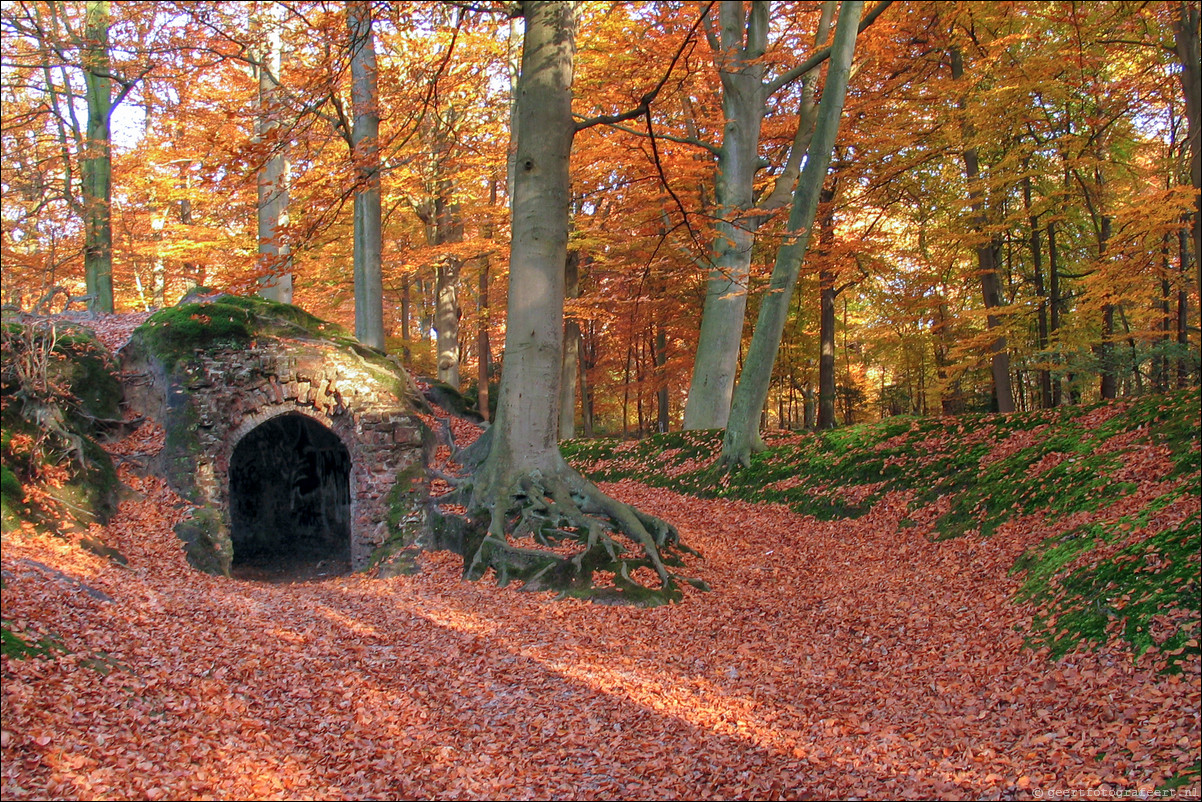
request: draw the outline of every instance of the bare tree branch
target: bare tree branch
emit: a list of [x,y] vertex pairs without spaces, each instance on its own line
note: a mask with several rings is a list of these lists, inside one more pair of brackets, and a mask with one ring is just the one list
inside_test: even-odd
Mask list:
[[684,40],[673,57],[671,63],[658,83],[651,91],[643,95],[636,107],[617,114],[596,116],[576,123],[575,130],[578,132],[594,126],[603,124],[610,125],[639,117],[650,113],[650,106],[655,100],[669,79],[677,63],[684,53],[692,44],[697,30],[708,13],[715,0],[710,0],[702,10],[697,20],[690,29]]

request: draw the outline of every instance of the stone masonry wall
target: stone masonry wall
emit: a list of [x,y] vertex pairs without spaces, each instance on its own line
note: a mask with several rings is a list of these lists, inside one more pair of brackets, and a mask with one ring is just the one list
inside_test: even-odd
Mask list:
[[[265,421],[292,412],[317,421],[339,437],[351,458],[351,556],[354,569],[365,567],[374,549],[388,539],[388,498],[400,474],[411,478],[423,465],[423,426],[409,402],[409,383],[400,367],[394,371],[369,363],[351,349],[324,341],[266,340],[244,350],[203,353],[178,365],[167,380],[162,371],[143,370],[151,385],[163,383],[168,386],[142,389],[162,401],[160,413],[168,430],[167,474],[179,477],[173,484],[191,484],[189,497],[197,504],[217,509],[229,529],[229,464],[235,448],[243,437]],[[172,436],[172,428],[193,424],[195,437]]]

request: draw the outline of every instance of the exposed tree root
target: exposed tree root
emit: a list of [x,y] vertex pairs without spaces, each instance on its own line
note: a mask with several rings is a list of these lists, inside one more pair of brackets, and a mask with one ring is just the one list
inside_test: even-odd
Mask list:
[[673,570],[684,567],[683,555],[701,555],[681,542],[677,530],[664,521],[610,497],[558,458],[550,470],[519,472],[500,477],[487,466],[493,431],[486,428],[470,447],[458,448],[443,412],[460,417],[454,409],[439,405],[434,413],[440,441],[451,448],[451,459],[464,473],[455,473],[450,466],[429,466],[430,474],[445,481],[452,490],[430,500],[434,548],[453,550],[463,556],[465,577],[476,581],[492,570],[501,586],[517,581],[527,590],[557,590],[561,597],[587,598],[599,602],[653,606],[679,600],[681,582],[708,591],[703,581],[684,577]]

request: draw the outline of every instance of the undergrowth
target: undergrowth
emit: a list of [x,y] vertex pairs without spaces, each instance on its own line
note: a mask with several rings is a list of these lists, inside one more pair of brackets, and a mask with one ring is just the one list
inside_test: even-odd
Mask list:
[[119,404],[122,394],[111,358],[92,334],[80,328],[27,320],[4,320],[0,335],[0,517],[5,532],[26,524],[49,532],[66,522],[71,527],[84,527],[91,522],[104,522],[115,510],[118,481],[112,461],[99,444],[120,424]]

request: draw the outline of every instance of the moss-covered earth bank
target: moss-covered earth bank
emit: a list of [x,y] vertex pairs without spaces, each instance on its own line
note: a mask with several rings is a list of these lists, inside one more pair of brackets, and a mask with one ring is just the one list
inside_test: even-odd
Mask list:
[[1003,526],[1031,527],[1045,535],[1012,566],[1024,582],[1014,601],[1032,605],[1031,641],[1061,655],[1083,642],[1100,643],[1114,635],[1128,640],[1138,653],[1153,647],[1173,656],[1199,653],[1200,548],[1199,389],[1192,389],[1087,407],[1069,407],[1008,415],[978,414],[944,418],[904,416],[817,433],[774,432],[764,437],[769,450],[754,456],[750,468],[728,475],[715,474],[712,465],[722,443],[719,431],[673,432],[639,441],[601,440],[565,442],[563,449],[570,461],[596,481],[633,480],[707,498],[728,498],[787,504],[798,513],[822,520],[859,518],[887,497],[903,494],[909,506],[903,524],[933,539],[990,535]]

